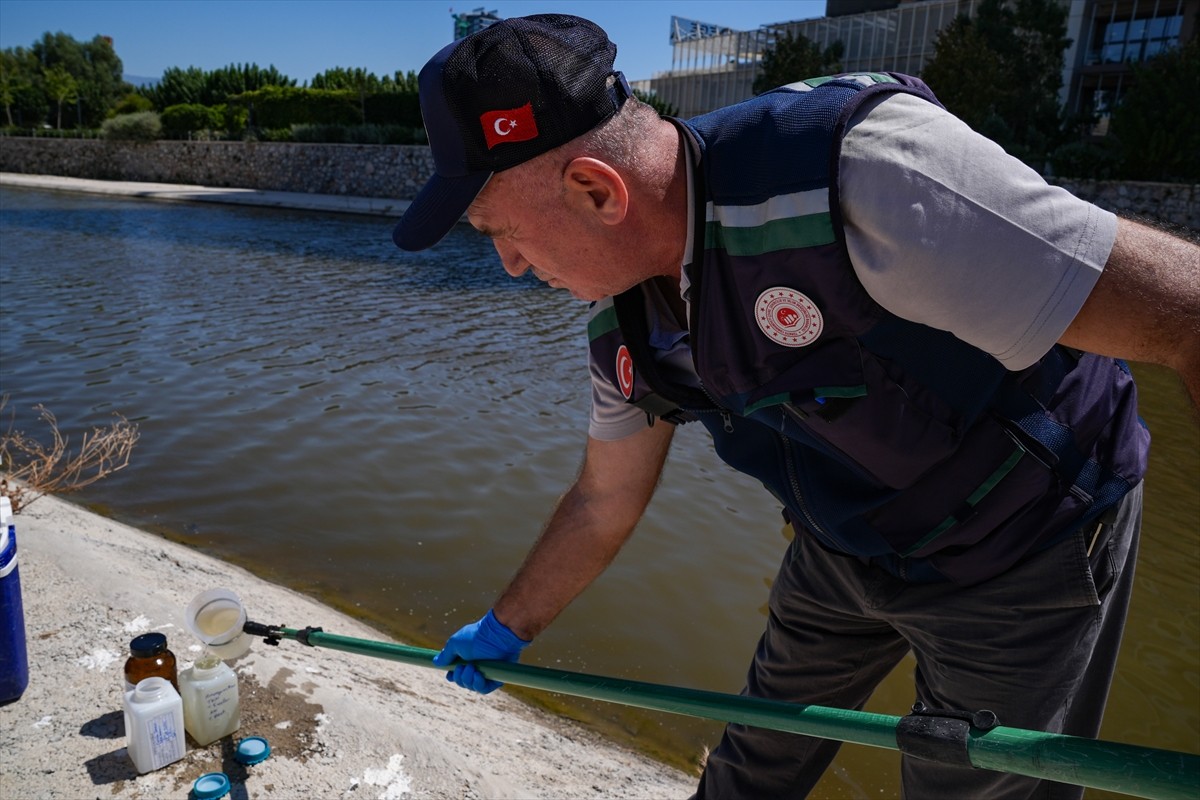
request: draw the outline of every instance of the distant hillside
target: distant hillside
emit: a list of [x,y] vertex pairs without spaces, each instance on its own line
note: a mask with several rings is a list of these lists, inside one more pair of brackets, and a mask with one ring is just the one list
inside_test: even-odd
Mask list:
[[162,79],[159,77],[149,77],[127,74],[123,74],[123,79],[127,82],[137,87],[150,86],[156,85]]

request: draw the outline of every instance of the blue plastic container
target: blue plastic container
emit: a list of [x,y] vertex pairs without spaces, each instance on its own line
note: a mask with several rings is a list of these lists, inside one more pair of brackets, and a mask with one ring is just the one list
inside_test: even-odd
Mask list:
[[28,684],[28,662],[23,607],[19,571],[17,564],[17,545],[9,498],[3,496],[0,500],[0,705],[15,701],[22,695]]

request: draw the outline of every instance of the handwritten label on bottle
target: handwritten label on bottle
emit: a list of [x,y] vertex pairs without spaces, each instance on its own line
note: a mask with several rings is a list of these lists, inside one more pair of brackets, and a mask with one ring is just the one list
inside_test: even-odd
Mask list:
[[229,684],[215,691],[205,693],[203,699],[208,721],[218,721],[233,711],[232,705],[236,698],[236,684]]
[[179,732],[176,728],[174,714],[169,711],[150,719],[146,724],[147,733],[150,745],[153,768],[157,769],[171,763],[180,757],[179,748]]

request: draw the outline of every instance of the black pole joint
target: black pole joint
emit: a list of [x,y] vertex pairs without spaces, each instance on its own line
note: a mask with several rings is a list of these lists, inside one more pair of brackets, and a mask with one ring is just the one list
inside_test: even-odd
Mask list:
[[985,732],[1000,725],[995,712],[984,710],[973,712],[927,708],[921,701],[912,706],[912,714],[901,719],[896,728],[896,738],[899,751],[909,756],[956,766],[973,767],[969,755],[968,744],[972,731]]
[[311,647],[316,646],[309,640],[310,634],[324,632],[321,627],[306,626],[306,627],[296,632],[295,639],[305,645]]
[[243,632],[247,634],[263,637],[266,644],[277,646],[283,636],[283,626],[279,625],[274,626],[255,622],[248,620],[243,624]]

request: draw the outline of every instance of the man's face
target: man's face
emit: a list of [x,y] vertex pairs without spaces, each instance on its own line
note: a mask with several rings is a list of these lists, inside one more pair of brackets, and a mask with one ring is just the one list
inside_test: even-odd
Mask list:
[[579,300],[597,300],[624,291],[639,281],[618,268],[621,253],[606,253],[600,223],[561,200],[561,191],[552,185],[542,187],[545,196],[530,203],[531,190],[520,187],[524,171],[519,167],[495,175],[468,209],[467,218],[475,228],[491,238],[506,271],[515,278],[529,271],[551,286],[568,290]]

